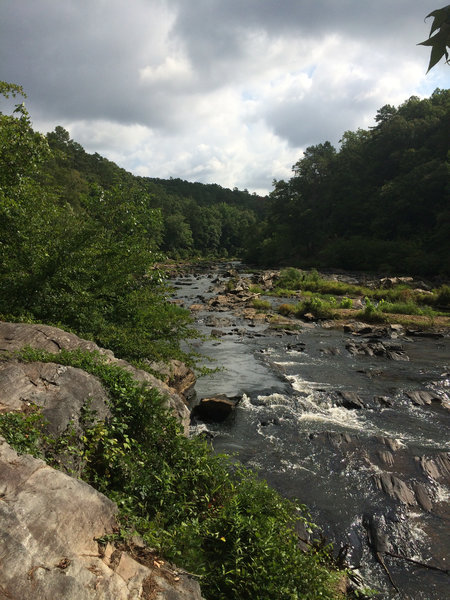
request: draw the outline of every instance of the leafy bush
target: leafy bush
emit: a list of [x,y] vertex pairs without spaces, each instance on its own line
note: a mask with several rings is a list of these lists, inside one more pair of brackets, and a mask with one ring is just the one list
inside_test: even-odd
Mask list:
[[309,313],[320,319],[330,319],[334,318],[335,314],[333,310],[334,306],[333,304],[316,296],[311,297],[297,304],[295,314],[297,317],[301,317]]
[[438,306],[445,308],[450,308],[450,286],[448,285],[445,285],[441,286],[437,291],[437,295],[435,300],[435,304]]
[[[26,348],[21,354],[21,360],[51,361],[80,368],[99,377],[109,394],[112,418],[88,425],[77,448],[67,445],[67,450],[80,454],[82,458],[82,477],[118,504],[123,534],[137,532],[164,556],[190,571],[202,576],[202,595],[211,600],[258,598],[263,600],[322,599],[332,600],[340,598],[337,588],[339,573],[332,568],[329,548],[313,544],[307,553],[300,550],[293,523],[300,520],[312,531],[305,507],[285,499],[249,471],[234,464],[226,457],[213,455],[204,440],[182,437],[178,425],[164,407],[163,398],[154,390],[144,388],[132,379],[131,374],[94,353],[63,351],[55,355]],[[31,427],[33,440],[42,434],[40,420],[29,422],[21,417],[0,415],[0,432],[8,429],[11,442],[21,451],[26,451]],[[41,451],[47,459],[52,460],[54,452],[43,444]]]
[[303,272],[293,267],[290,267],[282,270],[276,284],[276,288],[282,288],[292,290],[300,289],[301,284],[304,278],[303,276]]
[[14,447],[19,454],[26,453],[38,458],[43,458],[44,454],[43,447],[45,443],[45,429],[46,423],[39,408],[35,406],[30,406],[29,410],[25,412],[13,412],[5,413],[0,415],[0,433],[10,445]]
[[365,308],[357,313],[357,317],[365,321],[372,323],[385,323],[389,320],[367,296],[365,299]]
[[353,307],[353,303],[351,299],[349,298],[343,298],[339,304],[339,308],[346,309],[350,309]]

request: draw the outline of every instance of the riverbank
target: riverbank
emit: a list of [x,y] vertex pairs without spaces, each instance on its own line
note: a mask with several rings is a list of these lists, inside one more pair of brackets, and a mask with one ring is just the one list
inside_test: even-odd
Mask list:
[[[262,481],[225,458],[214,457],[205,441],[185,437],[187,398],[147,372],[115,358],[112,352],[57,328],[43,325],[0,322],[0,469],[2,526],[0,530],[1,553],[8,558],[0,566],[1,589],[9,597],[76,600],[102,597],[106,600],[157,599],[192,600],[254,597],[290,599],[294,593],[305,598],[343,599],[347,589],[347,576],[330,558],[328,551],[311,541],[301,548],[294,522],[302,523],[305,531],[314,528],[304,507],[281,497]],[[190,389],[191,377],[178,382],[182,390]],[[160,374],[174,384],[173,368]]]

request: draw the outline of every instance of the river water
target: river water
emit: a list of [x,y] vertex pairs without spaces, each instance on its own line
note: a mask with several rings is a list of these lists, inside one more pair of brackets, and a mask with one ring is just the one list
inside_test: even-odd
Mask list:
[[[382,599],[443,600],[449,597],[449,576],[441,571],[428,569],[388,554],[395,554],[442,569],[448,569],[450,542],[448,500],[450,496],[448,464],[450,412],[445,406],[450,388],[450,337],[408,336],[401,332],[391,332],[383,342],[401,349],[401,360],[349,353],[349,345],[362,343],[371,336],[358,336],[312,324],[302,324],[299,331],[274,330],[265,322],[250,322],[228,310],[196,310],[197,328],[208,336],[213,328],[220,330],[220,337],[194,342],[196,350],[214,361],[205,365],[222,369],[198,380],[196,387],[198,399],[219,394],[242,397],[232,417],[222,423],[193,422],[192,435],[208,431],[215,451],[235,454],[242,463],[255,469],[285,496],[297,498],[308,507],[314,520],[337,549],[348,545],[347,562],[358,569],[366,584],[377,590]],[[188,275],[175,280],[175,296],[187,306],[206,301],[215,294],[212,279],[216,274]],[[430,405],[418,406],[406,394],[415,391],[429,391],[434,398]],[[364,408],[345,408],[340,393],[357,393]]]

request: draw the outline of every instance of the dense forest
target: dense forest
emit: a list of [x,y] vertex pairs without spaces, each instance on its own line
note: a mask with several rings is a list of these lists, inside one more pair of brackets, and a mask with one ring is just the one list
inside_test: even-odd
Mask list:
[[152,242],[160,251],[174,258],[244,256],[248,262],[263,266],[290,265],[308,267],[377,271],[386,274],[392,273],[448,276],[450,269],[450,232],[448,138],[450,127],[450,90],[436,90],[429,99],[410,98],[398,108],[386,104],[376,113],[374,127],[344,132],[338,149],[327,141],[307,148],[293,168],[293,177],[288,181],[276,181],[269,199],[215,184],[192,183],[176,178],[168,180],[134,176],[98,154],[89,154],[60,126],[46,136],[50,154],[40,167],[39,176],[47,191],[51,189],[77,213],[86,211],[85,197],[94,199],[101,189],[111,194],[122,193],[139,200],[141,209],[153,214]]
[[386,104],[377,113],[374,126],[366,130],[348,131],[343,134],[338,150],[327,141],[308,148],[293,168],[294,176],[288,181],[276,181],[267,206],[265,218],[258,226],[250,242],[247,259],[259,264],[279,264],[309,267],[322,267],[429,275],[448,275],[450,271],[449,139],[450,125],[450,91],[437,89],[429,99],[411,98],[397,108]]
[[148,210],[159,210],[161,225],[157,240],[160,250],[175,257],[184,257],[196,255],[226,256],[240,254],[249,228],[253,226],[263,207],[263,199],[244,191],[226,189],[216,184],[191,183],[177,178],[168,180],[134,176],[98,154],[88,154],[78,143],[71,140],[68,132],[60,126],[46,136],[53,157],[42,168],[64,194],[64,199],[78,210],[80,206],[77,198],[90,193],[95,185],[105,190],[121,187],[140,197]]
[[[18,103],[10,114],[0,114],[0,315],[6,320],[22,319],[60,325],[92,339],[128,359],[161,358],[177,355],[179,342],[190,330],[189,313],[166,302],[167,293],[163,273],[157,266],[167,257],[240,255],[249,228],[254,226],[258,216],[254,209],[259,199],[246,192],[226,190],[217,185],[190,184],[177,179],[166,182],[134,176],[98,154],[89,154],[60,126],[45,136],[33,130],[29,113],[23,103]],[[9,99],[26,95],[19,85],[1,83],[0,94]]]
[[[268,199],[241,191],[175,179],[166,180],[134,176],[98,154],[88,154],[61,126],[44,136],[34,130],[24,103],[17,104],[12,114],[0,114],[0,215],[1,221],[0,314],[13,318],[25,318],[65,325],[131,358],[172,353],[189,327],[188,314],[166,303],[162,272],[156,267],[166,255],[173,258],[242,256],[257,265],[283,265],[448,276],[450,269],[449,149],[450,113],[450,90],[436,90],[428,100],[412,97],[398,108],[387,105],[378,110],[373,128],[344,133],[338,150],[327,141],[308,148],[293,168],[293,177],[288,181],[276,181]],[[21,87],[2,83],[3,97],[23,95]]]

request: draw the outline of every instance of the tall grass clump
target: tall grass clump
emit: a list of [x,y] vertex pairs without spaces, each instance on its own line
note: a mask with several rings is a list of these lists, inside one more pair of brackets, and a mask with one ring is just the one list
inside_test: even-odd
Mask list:
[[252,299],[252,307],[258,310],[269,310],[271,309],[271,305],[270,301],[257,298]]
[[384,323],[388,322],[388,318],[367,296],[365,299],[365,308],[357,313],[357,317],[367,322],[374,323]]
[[435,305],[443,308],[450,309],[450,285],[442,285],[437,291],[435,301]]
[[295,315],[298,317],[302,317],[309,313],[310,313],[315,317],[319,319],[333,319],[335,316],[336,301],[327,301],[316,296],[302,300],[296,307]]

